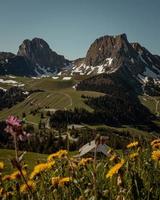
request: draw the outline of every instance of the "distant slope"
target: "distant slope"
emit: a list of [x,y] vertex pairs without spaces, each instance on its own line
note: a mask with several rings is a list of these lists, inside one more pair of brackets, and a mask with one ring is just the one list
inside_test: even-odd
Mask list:
[[[17,115],[21,117],[23,112],[27,113],[27,117],[28,119],[35,118],[36,123],[40,116],[40,112],[39,114],[32,117],[31,116],[31,112],[37,109],[39,110],[39,112],[44,111],[44,109],[48,108],[57,110],[58,109],[64,110],[67,109],[71,109],[75,107],[82,107],[88,110],[92,111],[94,109],[92,109],[84,103],[82,97],[81,99],[81,95],[92,96],[99,96],[103,95],[103,93],[88,91],[76,91],[76,90],[72,88],[76,81],[72,80],[67,80],[69,81],[58,79],[60,80],[54,80],[50,78],[32,79],[31,78],[15,77],[14,80],[18,82],[18,81],[24,84],[24,86],[25,90],[32,91],[39,89],[37,90],[43,90],[40,92],[34,92],[28,96],[25,100],[10,108],[9,109],[7,108],[0,111],[0,120],[5,119],[8,115],[12,114]],[[3,88],[5,85],[9,86],[6,84],[3,84]]]

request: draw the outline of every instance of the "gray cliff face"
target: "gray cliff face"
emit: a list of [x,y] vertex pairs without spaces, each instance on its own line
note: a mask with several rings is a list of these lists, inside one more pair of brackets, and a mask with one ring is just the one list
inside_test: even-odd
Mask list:
[[80,60],[74,62],[73,70],[71,70],[71,74],[78,73],[82,75],[95,75],[104,73],[109,74],[120,72],[122,73],[129,74],[129,76],[137,77],[139,74],[142,75],[147,71],[147,73],[151,70],[159,76],[160,75],[156,69],[160,69],[160,57],[153,55],[146,49],[137,43],[130,43],[127,39],[126,34],[121,34],[116,36],[111,36],[107,35],[99,38],[94,41],[89,48],[87,52],[86,57]]
[[24,40],[22,44],[19,47],[19,49],[17,55],[15,55],[9,52],[0,52],[0,74],[3,75],[10,74],[22,76],[33,76],[50,75],[58,73],[58,72],[64,68],[68,68],[66,67],[69,66],[71,62],[68,60],[64,58],[64,56],[58,54],[50,49],[49,45],[42,39],[38,38],[34,38],[33,40],[27,40],[29,39]]
[[44,70],[47,70],[51,72],[58,71],[64,67],[69,64],[69,61],[62,56],[63,55],[58,55],[56,52],[52,51],[47,43],[42,39],[38,38],[34,38],[33,40],[24,40],[22,44],[20,46],[17,55],[22,56],[30,60],[33,65],[33,66],[38,67],[44,68]]
[[[134,74],[142,72],[144,69],[143,64],[139,58],[138,59],[138,54],[129,42],[128,43],[127,37],[124,33],[120,35],[116,36],[105,36],[98,39],[91,45],[87,53],[85,61],[85,64],[90,66],[104,65],[105,67],[105,72],[106,72],[111,69],[112,69],[113,72],[115,68],[118,69],[118,68],[128,66],[129,71],[132,71]],[[112,59],[112,61],[109,65],[105,65],[107,59]]]

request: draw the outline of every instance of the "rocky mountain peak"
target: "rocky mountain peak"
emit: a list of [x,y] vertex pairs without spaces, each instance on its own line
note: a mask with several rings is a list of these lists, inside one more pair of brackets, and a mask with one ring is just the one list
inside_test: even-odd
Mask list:
[[132,46],[127,39],[127,38],[126,34],[119,34],[121,35],[114,36],[106,35],[97,39],[92,43],[87,52],[85,59],[83,63],[77,67],[75,63],[75,65],[72,72],[78,72],[82,75],[85,74],[89,75],[93,75],[103,73],[112,73],[118,70],[118,69],[125,68],[128,66],[127,70],[132,71],[133,74],[139,73],[144,70],[143,68],[143,64],[139,58],[137,52]]
[[127,56],[131,54],[132,53],[135,57],[136,55],[130,43],[128,42],[126,34],[121,34],[116,36],[111,36],[107,35],[99,38],[94,41],[90,47],[87,53],[85,63],[88,67],[88,65],[96,66],[102,64],[105,59],[110,58],[115,58],[123,55]]
[[32,61],[32,62],[34,65],[47,66],[47,67],[50,66],[51,63],[50,62],[52,51],[49,47],[49,46],[43,39],[37,38],[32,39],[34,40],[27,40],[29,39],[24,40],[22,44],[19,47],[19,49],[17,55],[25,57]]
[[99,38],[94,41],[91,45],[88,50],[85,58],[79,61],[74,62],[74,65],[72,69],[71,74],[87,75],[91,76],[100,74],[104,74],[108,75],[113,74],[121,79],[127,83],[125,84],[131,83],[135,88],[139,88],[146,85],[150,79],[156,84],[160,84],[160,57],[152,54],[147,49],[136,42],[134,43],[130,43],[127,38],[126,34],[121,34],[116,36],[111,36],[107,35]]
[[64,68],[66,68],[71,65],[69,64],[72,63],[68,60],[63,57],[65,56],[59,55],[50,48],[46,41],[40,38],[35,38],[31,40],[25,39],[19,47],[19,49],[16,55],[9,53],[4,52],[0,53],[0,74],[9,74],[18,75],[33,76],[50,75],[55,74],[62,70]]
[[62,56],[63,55],[58,55],[56,52],[52,51],[47,42],[40,38],[35,38],[31,40],[24,40],[22,44],[19,47],[19,49],[17,55],[22,56],[28,59],[32,64],[35,68],[37,75],[57,72],[58,71],[62,68],[68,65],[69,61]]

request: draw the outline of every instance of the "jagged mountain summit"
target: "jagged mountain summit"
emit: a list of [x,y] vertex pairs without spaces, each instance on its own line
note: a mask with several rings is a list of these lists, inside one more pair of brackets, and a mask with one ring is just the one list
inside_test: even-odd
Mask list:
[[22,44],[20,46],[17,55],[22,56],[26,58],[31,62],[35,69],[35,71],[37,75],[46,74],[53,74],[57,73],[63,68],[68,66],[70,62],[61,55],[59,55],[55,52],[51,50],[48,44],[42,39],[38,38],[34,38],[33,40],[24,40]]
[[74,65],[70,74],[74,74],[78,73],[82,75],[94,75],[103,73],[110,74],[121,71],[124,71],[135,77],[143,82],[147,80],[148,77],[151,77],[158,81],[160,77],[160,57],[153,55],[146,49],[137,43],[129,43],[125,34],[114,36],[104,36],[97,39],[92,43],[87,53],[85,58],[79,62],[75,61]]
[[19,49],[17,55],[10,53],[1,52],[0,55],[0,75],[9,74],[25,76],[32,76],[51,75],[56,74],[61,70],[70,66],[70,61],[64,58],[64,56],[58,54],[50,49],[49,45],[42,39],[38,38],[34,38],[33,40],[24,40],[22,44],[19,47]]

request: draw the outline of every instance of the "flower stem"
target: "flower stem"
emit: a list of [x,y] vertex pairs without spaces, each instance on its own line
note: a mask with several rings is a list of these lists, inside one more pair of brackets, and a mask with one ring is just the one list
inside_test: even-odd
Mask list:
[[16,134],[14,134],[14,139],[15,153],[16,161],[18,161],[18,153],[17,140]]
[[97,191],[96,180],[97,182],[96,177],[96,166],[97,160],[96,162],[97,152],[97,145],[98,147],[97,143],[94,151],[94,156],[93,169],[93,180],[94,194],[95,200],[97,200]]

